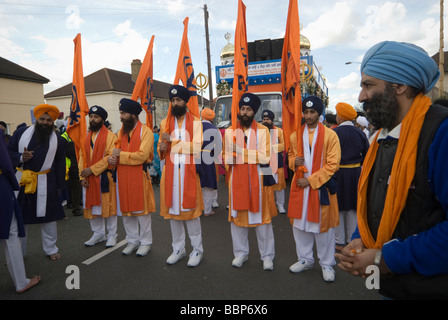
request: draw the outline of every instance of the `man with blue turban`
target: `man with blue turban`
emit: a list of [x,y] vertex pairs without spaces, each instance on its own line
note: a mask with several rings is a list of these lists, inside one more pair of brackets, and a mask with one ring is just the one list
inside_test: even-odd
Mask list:
[[357,209],[358,227],[349,243],[337,257],[340,261],[340,267],[354,275],[366,275],[367,266],[376,265],[381,273],[379,294],[394,299],[448,299],[448,168],[446,164],[448,160],[448,108],[433,104],[426,95],[435,85],[439,77],[439,71],[436,64],[424,50],[412,44],[384,41],[374,46],[366,53],[361,66],[362,79],[359,100],[363,105],[367,118],[378,130],[374,136],[368,153],[365,158],[359,181]]

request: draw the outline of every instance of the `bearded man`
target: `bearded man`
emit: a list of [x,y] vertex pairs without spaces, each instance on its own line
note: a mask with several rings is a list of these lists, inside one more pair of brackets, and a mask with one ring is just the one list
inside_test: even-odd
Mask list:
[[140,122],[138,117],[142,109],[139,103],[131,99],[123,98],[119,102],[120,119],[123,125],[121,129],[118,133],[118,139],[111,156],[107,157],[110,165],[116,168],[117,174],[117,214],[122,217],[123,222],[126,233],[127,246],[122,252],[123,255],[130,255],[133,251],[137,250],[137,256],[144,256],[150,251],[152,243],[151,213],[156,211],[154,195],[150,177],[146,170],[148,161],[152,158],[154,138],[152,130]]
[[163,169],[160,190],[161,202],[160,200],[161,216],[169,220],[172,234],[172,244],[173,252],[165,262],[171,265],[186,257],[184,221],[193,248],[186,266],[195,267],[202,261],[203,254],[202,233],[200,218],[204,207],[202,195],[201,182],[197,172],[194,158],[200,156],[203,130],[201,120],[190,113],[187,106],[190,96],[188,89],[179,85],[172,85],[169,91],[169,96],[171,103],[171,116],[161,121],[162,139],[158,146],[160,158],[166,162]]
[[263,125],[256,122],[254,118],[261,104],[259,97],[251,93],[244,93],[239,102],[239,120],[235,131],[231,128],[226,129],[224,139],[224,158],[226,169],[230,169],[229,190],[229,221],[231,225],[231,230],[234,258],[231,265],[237,268],[242,267],[248,258],[249,250],[248,232],[250,228],[255,228],[260,256],[265,271],[271,271],[274,267],[273,261],[275,256],[275,244],[272,223],[272,218],[278,214],[275,204],[274,193],[272,187],[264,185],[262,166],[269,164],[271,148],[269,130]]
[[108,162],[108,157],[112,154],[117,138],[115,134],[107,129],[105,124],[108,114],[106,110],[100,106],[92,106],[89,111],[89,132],[86,138],[84,149],[87,154],[81,153],[78,165],[81,182],[83,189],[83,205],[84,217],[89,220],[93,235],[88,241],[84,243],[87,246],[92,246],[100,242],[106,241],[106,247],[114,247],[117,241],[117,213],[116,186]]
[[284,156],[285,146],[284,133],[282,129],[275,126],[274,124],[275,114],[271,110],[267,109],[263,111],[262,120],[262,124],[268,128],[271,135],[271,152],[270,165],[273,172],[273,176],[276,183],[272,187],[274,191],[276,202],[277,209],[280,214],[285,214],[286,212],[284,207],[285,201],[285,194],[286,184],[284,166]]
[[359,97],[369,121],[377,130],[364,161],[359,182],[357,211],[358,227],[351,242],[336,256],[340,261],[340,267],[354,275],[368,276],[368,266],[376,265],[380,272],[379,293],[388,298],[397,299],[448,299],[448,170],[447,166],[448,130],[448,110],[444,107],[431,104],[431,100],[425,96],[436,84],[440,74],[436,63],[423,49],[412,44],[384,41],[373,46],[364,56],[361,67],[361,91]]
[[[65,216],[60,198],[60,193],[65,187],[65,180],[66,168],[65,157],[66,141],[53,130],[54,122],[59,117],[59,111],[55,106],[43,104],[35,107],[33,113],[36,119],[36,124],[29,127],[21,128],[14,133],[8,144],[8,149],[13,165],[17,169],[16,176],[21,187],[18,193],[18,198],[22,211],[25,225],[32,224],[40,224],[41,228],[43,249],[46,255],[52,260],[58,260],[61,256],[56,245],[57,239],[57,221],[63,219]],[[24,255],[26,250],[23,246]]]

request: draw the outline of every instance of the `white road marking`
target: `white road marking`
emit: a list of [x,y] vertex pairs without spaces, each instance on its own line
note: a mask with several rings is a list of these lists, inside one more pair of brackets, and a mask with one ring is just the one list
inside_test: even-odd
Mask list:
[[117,243],[114,247],[106,249],[92,257],[82,262],[82,264],[89,265],[105,256],[110,253],[118,249],[127,243],[127,241],[125,240],[120,241],[122,242]]

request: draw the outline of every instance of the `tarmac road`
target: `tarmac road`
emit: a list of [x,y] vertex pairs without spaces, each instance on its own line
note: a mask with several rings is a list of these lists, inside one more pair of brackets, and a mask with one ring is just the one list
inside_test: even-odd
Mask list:
[[[51,261],[45,256],[41,247],[40,230],[38,226],[32,224],[28,230],[27,252],[25,262],[28,277],[42,275],[42,283],[22,294],[17,294],[4,262],[4,254],[0,255],[0,300],[166,300],[174,300],[185,306],[196,301],[262,301],[335,300],[377,300],[381,298],[376,290],[367,290],[364,279],[352,276],[335,267],[337,279],[332,283],[324,283],[317,258],[313,269],[299,274],[292,274],[288,267],[297,260],[291,226],[286,215],[279,215],[273,219],[273,223],[276,246],[276,254],[273,271],[263,271],[254,231],[249,233],[251,251],[248,260],[241,269],[230,266],[233,258],[230,231],[226,208],[228,193],[222,176],[219,185],[219,207],[214,215],[201,218],[203,237],[204,259],[196,269],[187,267],[187,257],[175,265],[168,265],[164,262],[171,253],[171,235],[169,223],[157,213],[152,214],[153,245],[150,253],[146,257],[124,256],[121,253],[125,243],[125,235],[121,219],[119,217],[119,244],[114,249],[105,251],[105,242],[89,248],[82,244],[90,238],[91,234],[88,219],[73,216],[70,211],[66,210],[67,219],[58,222],[58,245],[62,258],[57,261]],[[157,204],[159,197],[159,186],[153,185]],[[190,242],[187,237],[187,255],[191,252]],[[101,257],[88,260],[101,253]],[[79,282],[79,288],[73,288]]]

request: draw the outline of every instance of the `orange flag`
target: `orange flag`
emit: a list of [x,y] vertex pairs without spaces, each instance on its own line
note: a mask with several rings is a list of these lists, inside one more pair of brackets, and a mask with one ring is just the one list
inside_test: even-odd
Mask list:
[[[190,96],[187,106],[191,114],[198,118],[200,117],[198,101],[196,82],[195,78],[193,65],[191,57],[188,39],[188,23],[189,19],[188,17],[183,21],[184,27],[183,36],[179,54],[178,62],[174,82],[175,85],[178,85],[181,80],[183,85],[189,90]],[[169,126],[171,118],[171,109],[172,107],[170,102],[165,128],[166,126],[166,132],[170,132]]]
[[[282,89],[282,121],[284,133],[286,151],[290,146],[290,135],[297,130],[297,142],[298,152],[297,156],[303,157],[303,147],[302,134],[303,132],[301,124],[302,116],[302,100],[300,86],[300,28],[298,8],[298,0],[290,0],[289,5],[287,21],[283,47],[281,71],[282,77],[281,81]],[[301,166],[301,173],[305,172],[306,168]]]
[[147,126],[153,129],[153,102],[154,104],[153,95],[153,51],[154,35],[153,35],[149,44],[143,63],[141,68],[132,94],[131,99],[137,101],[140,97],[140,103],[143,109],[146,113],[146,122]]
[[246,27],[246,7],[243,2],[239,0],[238,9],[238,13],[235,34],[235,38],[234,71],[234,75],[232,95],[231,121],[233,130],[236,130],[237,124],[237,116],[239,113],[239,102],[241,97],[248,89],[248,51]]
[[84,147],[84,143],[87,135],[86,116],[89,111],[89,109],[85,95],[85,91],[83,71],[81,41],[81,34],[78,34],[73,41],[75,45],[74,52],[74,63],[72,89],[72,98],[70,110],[70,118],[67,127],[67,133],[74,143],[77,157],[79,160],[79,153]]

